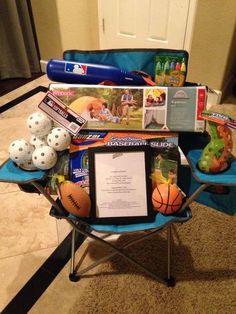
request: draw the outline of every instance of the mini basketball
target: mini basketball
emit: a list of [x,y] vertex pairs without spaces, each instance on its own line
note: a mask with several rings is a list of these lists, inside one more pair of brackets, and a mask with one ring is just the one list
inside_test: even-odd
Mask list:
[[182,196],[181,192],[177,186],[173,184],[159,184],[154,190],[152,196],[152,201],[154,209],[164,214],[171,214],[177,212],[180,208],[182,204]]
[[70,181],[65,181],[60,184],[59,189],[60,199],[63,206],[68,212],[76,216],[81,217],[89,217],[91,204],[90,198],[87,192],[81,187],[77,184],[74,183]]

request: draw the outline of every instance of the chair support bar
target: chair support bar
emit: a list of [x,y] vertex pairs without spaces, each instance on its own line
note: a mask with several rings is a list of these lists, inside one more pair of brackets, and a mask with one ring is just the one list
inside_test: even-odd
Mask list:
[[184,211],[198,196],[201,192],[209,186],[213,184],[206,183],[201,185],[200,185],[189,198],[188,197],[186,201],[183,205],[179,211],[180,212]]
[[[114,252],[111,253],[101,258],[87,267],[81,270],[76,272],[78,276],[82,275],[103,262],[107,261],[108,260],[117,254],[121,253],[125,249],[126,249],[136,243],[140,242],[146,238],[148,238],[152,236],[159,231],[161,230],[157,228],[157,230],[147,233],[138,238],[139,239],[132,240],[128,242],[119,248],[118,248],[114,246]],[[170,272],[170,263],[171,249],[170,251],[171,234],[169,233],[169,229],[168,227],[168,232],[167,236],[168,242],[168,266],[167,275],[168,279],[171,277]],[[103,243],[105,242],[99,238],[99,242],[100,242],[106,245],[107,243],[108,242]],[[155,273],[152,273],[152,276],[156,277]],[[72,272],[74,272],[74,268],[72,268]],[[170,225],[167,226],[170,227],[172,226]],[[140,266],[139,263],[138,266]],[[147,270],[146,267],[145,270]]]
[[[74,222],[69,219],[66,219],[73,229],[72,235],[71,264],[71,271],[70,275],[75,275],[74,270],[75,270],[74,263],[75,257],[74,259],[75,251],[75,234],[76,236],[75,230],[81,234],[85,236],[93,239],[101,243],[106,246],[110,247],[114,252],[91,265],[77,273],[80,275],[93,268],[102,262],[107,260],[116,254],[118,254],[122,256],[128,260],[133,264],[140,268],[159,282],[165,284],[166,280],[159,278],[156,274],[145,267],[130,256],[126,253],[123,252],[123,248],[124,249],[131,245],[131,241],[125,245],[120,248],[118,248],[110,243],[105,241],[91,233],[78,227],[78,225]],[[52,198],[38,182],[34,181],[33,180],[32,184],[38,191],[44,195],[46,199],[50,202],[50,204],[56,208],[60,214],[63,214],[63,211],[59,204]],[[167,283],[171,279],[170,270],[170,262],[171,248],[170,244],[171,240],[170,223],[167,235],[168,243],[168,264],[167,279]],[[132,241],[132,243],[142,241],[140,240],[144,238],[150,236],[161,229],[158,229],[141,237],[136,240]],[[84,223],[85,227],[88,224]]]

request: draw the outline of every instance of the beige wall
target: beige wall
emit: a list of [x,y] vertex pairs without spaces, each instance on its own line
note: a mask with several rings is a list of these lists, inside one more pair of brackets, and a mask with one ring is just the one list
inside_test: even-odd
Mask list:
[[31,0],[32,7],[35,23],[36,31],[38,39],[41,57],[42,60],[47,60],[51,58],[61,58],[64,51],[68,49],[76,49],[87,50],[98,49],[98,39],[97,0]]
[[[191,48],[190,53],[188,81],[199,82],[217,90],[222,90],[232,70],[233,63],[236,63],[236,50],[232,51],[231,46],[235,30],[236,8],[236,0],[198,0],[198,4]],[[226,76],[226,68],[228,68]]]
[[[236,10],[236,0],[198,0],[195,24],[193,34],[188,71],[188,81],[197,82],[205,84],[214,89],[222,90],[227,79],[231,76],[233,65],[236,64],[236,44],[233,40],[235,26]],[[64,50],[71,49],[92,50],[99,49],[98,19],[97,12],[97,0],[31,0],[41,55],[41,59],[46,60],[50,58],[61,58]]]
[[96,2],[97,1],[91,0],[68,0],[70,1],[62,0],[57,0],[58,18],[60,22],[60,30],[62,45],[63,50],[70,49],[80,49],[84,50],[89,49],[93,49],[96,44],[97,38],[93,38],[98,28],[97,25]]
[[59,24],[57,8],[56,1],[54,0],[32,0],[31,2],[35,25],[39,47],[40,51],[41,59],[46,60],[53,57],[57,58],[61,57],[62,53],[62,45],[61,36],[59,30]]

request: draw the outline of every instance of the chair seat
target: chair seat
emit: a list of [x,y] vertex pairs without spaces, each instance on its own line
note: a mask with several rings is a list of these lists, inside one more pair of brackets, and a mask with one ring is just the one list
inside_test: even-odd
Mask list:
[[0,182],[7,182],[19,184],[24,184],[29,183],[33,181],[43,180],[46,176],[46,171],[39,170],[33,171],[26,171],[16,166],[16,165],[13,161],[9,159],[5,163],[1,165],[0,170]]
[[230,185],[235,186],[236,184],[236,162],[234,159],[232,162],[229,168],[225,171],[221,173],[215,174],[207,174],[202,172],[198,169],[197,164],[202,154],[202,150],[192,150],[188,153],[187,157],[189,164],[191,168],[193,177],[195,178],[195,180],[201,183],[212,183],[215,185],[219,184],[222,185]]
[[188,220],[193,216],[191,216],[191,212],[189,209],[179,214],[173,215],[164,215],[160,213],[157,214],[154,221],[153,222],[145,223],[139,223],[123,225],[101,225],[91,224],[90,227],[94,230],[98,232],[111,233],[121,233],[134,232],[147,230],[152,229],[160,229],[171,223],[180,223],[184,222]]
[[[111,225],[91,224],[86,221],[85,223],[89,225],[91,229],[97,232],[106,233],[122,233],[142,231],[146,230],[155,229],[159,229],[163,228],[169,224],[174,223],[182,223],[188,221],[192,217],[191,210],[188,208],[182,212],[171,215],[164,215],[158,212],[153,222],[138,223],[121,225]],[[74,221],[83,221],[83,219],[79,219],[75,216],[71,214],[68,214],[65,210],[64,215],[59,214],[56,208],[51,206],[50,215],[59,219],[63,218],[68,219]]]
[[[113,233],[117,233],[134,232],[143,230],[154,229],[160,229],[170,223],[177,222],[185,222],[191,218],[191,213],[189,209],[185,211],[174,215],[163,215],[160,213],[157,214],[154,221],[149,223],[141,223],[121,225],[102,225],[90,224],[90,227],[98,232]],[[27,171],[23,170],[16,166],[14,162],[8,159],[0,168],[0,181],[6,182],[10,182],[20,184],[29,183],[33,181],[37,181],[42,180],[46,177],[46,172],[41,170],[33,171]],[[76,216],[70,215],[63,217],[55,213],[55,207],[50,213],[58,218],[65,218],[73,220],[78,220]]]

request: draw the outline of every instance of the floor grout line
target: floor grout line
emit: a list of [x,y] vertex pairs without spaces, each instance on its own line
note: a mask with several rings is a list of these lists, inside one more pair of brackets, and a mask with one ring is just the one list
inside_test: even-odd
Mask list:
[[24,252],[18,254],[6,256],[7,257],[0,257],[0,261],[10,258],[18,257],[19,256],[23,256],[28,254],[32,254],[38,252],[42,252],[49,249],[57,248],[58,244],[58,242],[56,245],[48,246],[48,247],[35,250]]

